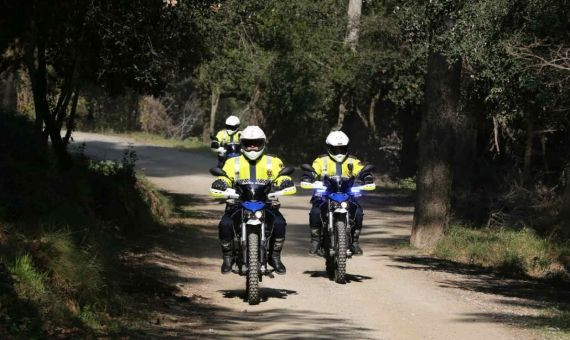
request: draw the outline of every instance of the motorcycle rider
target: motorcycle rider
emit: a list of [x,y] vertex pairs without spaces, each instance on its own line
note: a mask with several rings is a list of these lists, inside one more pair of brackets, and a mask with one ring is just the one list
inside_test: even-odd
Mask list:
[[225,129],[219,131],[216,136],[212,138],[211,147],[212,151],[218,153],[218,167],[222,167],[226,159],[226,150],[225,146],[229,144],[238,144],[239,142],[241,132],[238,131],[240,125],[240,121],[238,117],[234,115],[230,115],[225,121]]
[[[349,138],[343,131],[333,131],[326,138],[327,154],[321,155],[314,160],[312,164],[318,178],[314,178],[314,174],[306,173],[302,176],[302,181],[312,182],[316,180],[322,180],[325,175],[349,177],[358,176],[363,167],[361,161],[348,153]],[[312,206],[309,217],[311,244],[309,252],[310,255],[318,255],[321,241],[321,229],[322,225],[321,214],[321,205],[325,202],[322,198],[314,195],[311,200]],[[354,219],[354,226],[352,230],[352,243],[349,248],[354,255],[362,255],[363,252],[359,245],[359,239],[363,223],[363,210],[355,198],[351,198],[351,203],[349,207],[350,216]],[[363,178],[365,184],[374,182],[372,175],[368,174]]]
[[[265,154],[266,136],[262,129],[257,126],[248,126],[241,132],[241,156],[229,159],[224,163],[223,168],[229,178],[219,176],[212,184],[212,188],[223,191],[232,185],[232,181],[239,180],[253,181],[260,180],[273,180],[284,166],[282,161],[276,156]],[[272,266],[277,274],[286,274],[286,268],[281,260],[281,253],[285,239],[286,229],[286,221],[278,209],[278,205],[274,204],[266,210],[266,217],[269,224],[273,223],[273,231],[270,239],[268,263]],[[225,212],[219,224],[219,236],[223,257],[223,262],[221,268],[223,274],[229,273],[234,262],[232,243],[234,237],[234,225],[239,223],[240,214],[234,214],[240,207],[228,204]],[[291,177],[287,176],[278,177],[275,184],[278,190],[292,187],[293,189],[285,195],[295,194],[296,190]]]

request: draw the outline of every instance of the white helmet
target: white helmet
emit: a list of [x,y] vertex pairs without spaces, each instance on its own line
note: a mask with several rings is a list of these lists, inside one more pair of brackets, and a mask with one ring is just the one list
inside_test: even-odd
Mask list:
[[337,162],[342,162],[347,157],[348,153],[348,148],[349,138],[344,132],[340,131],[333,131],[327,136],[326,141],[328,154]]
[[239,128],[240,122],[239,118],[236,116],[232,115],[228,117],[225,122],[225,126],[228,131],[229,134],[232,135],[237,132],[238,128]]
[[240,139],[241,147],[241,153],[247,158],[252,161],[257,159],[262,156],[265,148],[266,140],[266,135],[260,127],[256,126],[247,126],[242,132]]

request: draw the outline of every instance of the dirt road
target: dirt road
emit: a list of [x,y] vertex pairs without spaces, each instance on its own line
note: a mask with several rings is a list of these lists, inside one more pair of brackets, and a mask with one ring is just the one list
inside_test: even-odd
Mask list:
[[[134,261],[155,269],[160,281],[173,288],[176,296],[158,300],[155,307],[156,321],[146,327],[144,335],[151,337],[178,338],[239,338],[243,337],[285,339],[309,338],[402,339],[539,339],[545,336],[526,329],[521,325],[536,316],[540,309],[539,302],[531,296],[525,296],[523,288],[509,287],[509,282],[472,269],[421,256],[414,256],[413,251],[402,249],[410,233],[413,210],[407,198],[389,193],[374,193],[363,199],[366,214],[363,241],[364,256],[350,259],[348,263],[349,283],[340,285],[328,280],[324,270],[324,260],[307,256],[309,198],[307,193],[282,199],[283,214],[289,223],[283,261],[287,267],[287,275],[264,279],[262,283],[264,300],[257,306],[249,306],[243,301],[244,279],[236,275],[220,275],[219,270],[221,259],[217,236],[217,224],[224,205],[212,203],[207,194],[212,178],[206,170],[215,164],[214,156],[154,146],[133,143],[139,159],[138,166],[155,184],[170,194],[177,204],[181,216],[178,225],[153,236],[153,249],[131,253]],[[86,154],[102,158],[119,159],[130,140],[78,132],[75,136],[75,143],[87,142]]]

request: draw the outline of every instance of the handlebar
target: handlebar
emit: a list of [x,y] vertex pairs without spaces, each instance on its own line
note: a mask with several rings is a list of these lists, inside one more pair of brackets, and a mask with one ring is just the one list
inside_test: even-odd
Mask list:
[[[210,188],[210,193],[214,198],[229,199],[239,199],[240,195],[236,193],[235,189],[231,188],[222,191],[217,189]],[[293,186],[268,194],[268,200],[276,200],[280,196],[293,194],[296,192],[296,188]]]
[[[316,181],[312,183],[310,182],[302,181],[300,184],[302,189],[322,190],[326,190],[327,188],[323,183],[322,181]],[[351,189],[352,194],[353,193],[357,193],[361,191],[371,191],[375,190],[376,186],[375,183],[369,183],[361,185],[357,186],[353,186]]]

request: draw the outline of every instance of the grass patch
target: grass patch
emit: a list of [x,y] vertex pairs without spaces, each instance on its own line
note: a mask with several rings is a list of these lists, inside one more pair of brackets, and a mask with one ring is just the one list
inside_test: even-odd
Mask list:
[[146,144],[161,146],[185,150],[211,153],[209,144],[205,143],[196,137],[190,137],[183,140],[170,138],[154,134],[143,132],[118,132],[108,129],[98,129],[90,132],[99,133],[107,135],[130,138],[138,142]]
[[504,228],[496,229],[492,228],[474,229],[459,225],[452,225],[444,237],[437,245],[435,252],[436,256],[458,262],[477,265],[487,268],[492,268],[506,273],[527,275],[536,278],[558,277],[567,275],[563,259],[570,254],[570,242],[561,243],[545,238],[539,237],[533,230],[526,228],[519,230],[512,230]]
[[170,200],[159,192],[142,176],[134,173],[135,153],[127,152],[121,162],[94,162],[79,155],[74,160],[74,168],[60,173],[48,147],[40,144],[32,135],[33,125],[22,117],[0,113],[0,216],[0,338],[88,338],[113,336],[145,317],[123,282],[120,255],[127,243],[145,232],[158,227],[167,220],[172,210]]
[[16,289],[19,295],[30,300],[37,300],[42,298],[46,292],[46,275],[39,272],[32,262],[31,256],[28,253],[21,256],[17,256],[13,262],[7,266],[9,272],[16,282]]
[[[461,263],[482,267],[509,276],[520,277],[526,279],[533,279],[551,284],[558,289],[563,289],[568,286],[570,265],[567,260],[570,256],[570,243],[542,237],[531,229],[525,228],[518,230],[502,228],[489,228],[475,229],[456,224],[450,226],[445,235],[436,246],[434,253],[437,257]],[[544,333],[546,338],[563,339],[570,339],[570,315],[569,306],[560,301],[560,305],[543,310],[536,316],[518,318],[523,325],[537,329]]]

